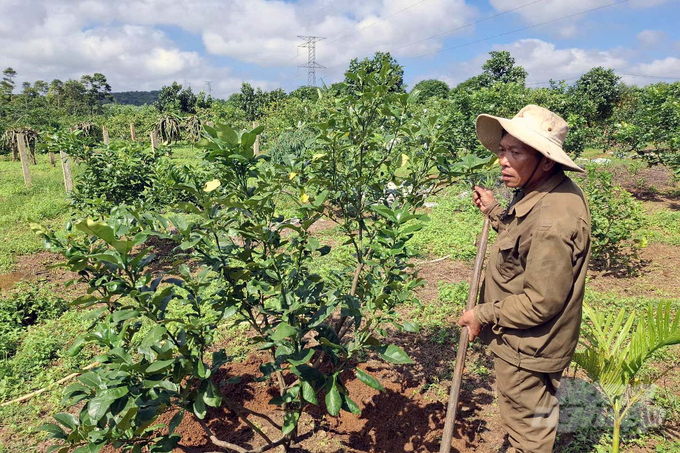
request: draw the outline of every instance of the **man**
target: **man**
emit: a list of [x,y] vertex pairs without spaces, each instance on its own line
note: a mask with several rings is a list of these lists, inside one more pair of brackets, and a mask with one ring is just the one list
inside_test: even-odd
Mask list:
[[561,148],[569,128],[565,120],[547,109],[528,104],[512,120],[483,114],[476,119],[477,137],[486,148],[497,154],[504,183],[516,192],[508,208],[503,209],[489,190],[476,185],[472,201],[490,220],[499,234],[490,252],[479,305],[464,312],[457,324],[468,327],[471,340],[478,336],[493,351],[500,413],[511,444],[518,453],[552,452],[559,416],[559,405],[555,394],[563,370],[569,365],[578,341],[585,281],[590,249],[590,217],[587,202],[580,188],[565,175],[564,170],[583,172]]

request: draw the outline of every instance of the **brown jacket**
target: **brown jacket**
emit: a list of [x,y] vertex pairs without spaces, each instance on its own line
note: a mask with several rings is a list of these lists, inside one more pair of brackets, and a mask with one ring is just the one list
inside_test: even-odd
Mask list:
[[590,218],[587,202],[580,188],[563,173],[559,172],[513,205],[504,217],[502,207],[496,202],[485,211],[499,235],[490,252],[480,303],[473,312],[477,321],[484,325],[480,337],[496,355],[510,363],[529,370],[548,373],[561,372],[570,362],[577,344],[580,330],[582,305],[587,267],[591,249]]

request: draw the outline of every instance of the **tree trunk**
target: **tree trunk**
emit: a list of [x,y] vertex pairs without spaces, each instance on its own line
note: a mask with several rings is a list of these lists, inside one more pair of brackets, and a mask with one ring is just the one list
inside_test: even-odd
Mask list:
[[618,415],[619,414],[615,414],[614,421],[613,435],[612,444],[612,450],[611,448],[612,453],[619,453],[620,443],[620,439],[621,421]]
[[49,154],[50,164],[54,167],[56,166],[55,157],[55,153],[50,151]]

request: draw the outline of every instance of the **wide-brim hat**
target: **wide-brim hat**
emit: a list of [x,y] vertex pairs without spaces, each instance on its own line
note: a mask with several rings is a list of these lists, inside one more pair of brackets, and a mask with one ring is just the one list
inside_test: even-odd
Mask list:
[[584,172],[566,153],[563,149],[563,144],[568,131],[568,125],[565,120],[548,109],[535,105],[528,105],[523,108],[511,119],[482,114],[477,117],[476,124],[476,130],[479,140],[486,148],[495,153],[499,151],[499,146],[504,130],[511,135],[527,145],[533,148],[546,157],[562,165],[565,170]]

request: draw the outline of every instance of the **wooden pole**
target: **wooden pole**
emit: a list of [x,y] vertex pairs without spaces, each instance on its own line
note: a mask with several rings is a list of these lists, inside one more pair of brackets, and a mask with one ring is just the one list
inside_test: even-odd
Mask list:
[[[440,451],[440,453],[449,453],[451,448],[451,444],[455,422],[466,353],[469,342],[469,335],[467,327],[463,327],[460,334],[459,344],[448,406]],[[471,280],[466,309],[471,310],[475,305],[477,300],[482,271],[488,240],[490,224],[489,218],[485,217],[481,236],[479,241]]]
[[73,182],[69,156],[63,151],[60,151],[60,155],[62,163],[62,167],[64,179],[65,189],[68,194],[73,190],[74,186]]
[[157,137],[155,131],[152,130],[150,133],[151,147],[152,153],[155,157],[155,153],[158,145],[157,144]]
[[[254,154],[259,156],[260,152],[259,134],[256,138],[256,140],[253,146]],[[259,125],[259,123],[257,122],[253,122],[253,129],[257,128]]]
[[107,130],[106,126],[102,126],[103,141],[105,145],[109,145],[110,141],[108,129]]
[[56,165],[55,156],[54,152],[51,151],[47,154],[49,154],[50,163],[54,168]]
[[17,137],[17,145],[20,158],[22,166],[23,175],[26,186],[32,186],[32,179],[30,173],[26,144],[25,135],[21,132]]
[[134,141],[136,140],[135,128],[134,123],[130,123],[130,130],[131,140]]

